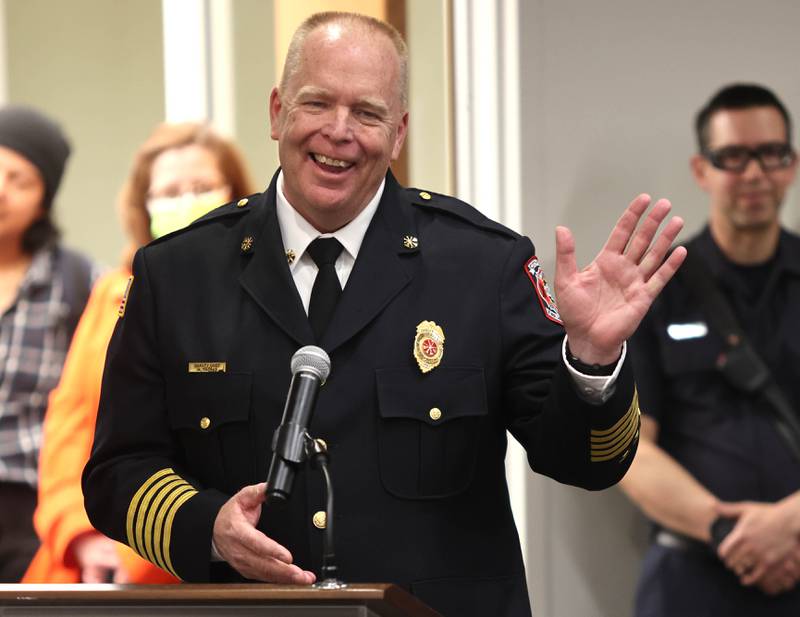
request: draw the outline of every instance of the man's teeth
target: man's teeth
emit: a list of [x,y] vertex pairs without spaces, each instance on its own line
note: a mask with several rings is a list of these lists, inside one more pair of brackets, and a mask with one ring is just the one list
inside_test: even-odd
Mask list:
[[325,156],[320,154],[315,154],[312,155],[316,161],[327,165],[332,166],[344,168],[349,167],[351,163],[344,161],[331,158]]

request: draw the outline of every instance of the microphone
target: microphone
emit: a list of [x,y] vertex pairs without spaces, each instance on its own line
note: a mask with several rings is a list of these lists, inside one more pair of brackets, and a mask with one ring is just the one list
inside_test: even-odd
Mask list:
[[301,348],[293,354],[290,365],[293,377],[290,386],[281,422],[273,436],[272,449],[273,453],[267,479],[267,498],[275,498],[287,501],[291,493],[297,466],[306,459],[305,446],[306,431],[311,419],[320,386],[324,384],[330,373],[331,367],[330,359],[325,351],[318,347],[309,345]]

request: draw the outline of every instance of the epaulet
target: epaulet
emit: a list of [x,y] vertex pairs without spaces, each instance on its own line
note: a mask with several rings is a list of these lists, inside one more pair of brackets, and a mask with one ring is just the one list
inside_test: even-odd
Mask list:
[[252,201],[261,195],[261,193],[256,193],[246,197],[227,203],[212,210],[203,216],[197,219],[185,227],[177,230],[153,240],[150,244],[157,244],[170,238],[177,236],[197,227],[219,219],[237,216],[242,216],[248,213],[251,209],[249,206]]
[[494,221],[469,204],[454,197],[416,188],[407,188],[405,190],[411,203],[422,208],[440,211],[463,220],[483,229],[504,235],[516,240],[520,235],[501,224]]

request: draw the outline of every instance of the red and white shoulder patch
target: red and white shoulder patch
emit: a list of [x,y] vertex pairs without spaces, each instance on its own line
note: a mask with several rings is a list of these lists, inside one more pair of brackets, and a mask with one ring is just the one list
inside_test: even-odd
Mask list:
[[543,270],[537,257],[533,256],[525,264],[524,269],[526,273],[533,285],[545,316],[550,320],[561,325],[563,325],[555,300],[547,283],[544,277]]

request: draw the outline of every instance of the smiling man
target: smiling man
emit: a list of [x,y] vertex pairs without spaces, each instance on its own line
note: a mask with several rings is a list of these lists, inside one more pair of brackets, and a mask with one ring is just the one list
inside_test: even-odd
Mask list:
[[682,222],[669,220],[660,236],[656,231],[671,207],[662,199],[644,216],[650,197],[640,195],[626,209],[596,260],[578,272],[573,238],[566,228],[557,229],[557,308],[528,239],[490,220],[458,199],[400,187],[388,169],[403,145],[407,124],[407,50],[399,33],[383,22],[354,14],[324,13],[307,19],[292,39],[281,83],[270,95],[271,136],[278,141],[281,168],[265,192],[218,209],[189,228],[155,242],[136,255],[134,278],[108,353],[93,454],[83,476],[87,510],[97,527],[185,580],[313,583],[322,555],[324,492],[318,475],[300,472],[286,507],[264,506],[267,465],[290,381],[289,360],[300,345],[319,344],[331,357],[332,373],[320,392],[309,431],[329,444],[336,497],[336,540],[339,572],[347,582],[384,581],[400,584],[449,617],[530,615],[525,573],[504,475],[507,430],[527,448],[532,469],[588,490],[609,487],[625,473],[637,449],[639,412],[624,343],[685,256],[682,249],[663,259]]
[[280,89],[273,89],[270,99],[271,136],[278,141],[284,194],[295,211],[320,232],[334,232],[353,220],[381,187],[390,163],[399,156],[407,130],[408,114],[406,110],[407,61],[402,40],[362,25],[358,45],[347,43],[354,35],[352,26],[334,23],[325,28],[312,28],[296,36],[290,49]]
[[[690,163],[697,184],[710,196],[709,226],[686,244],[692,257],[678,276],[655,303],[633,339],[632,351],[643,414],[640,453],[621,485],[657,525],[653,543],[646,557],[637,598],[636,616],[708,615],[789,617],[800,614],[800,460],[791,450],[800,451],[800,440],[779,423],[773,395],[760,385],[751,361],[741,362],[747,341],[772,373],[769,381],[781,390],[790,414],[800,418],[800,334],[796,323],[800,304],[800,238],[780,228],[780,207],[797,171],[789,113],[773,93],[758,85],[733,85],[720,90],[698,114],[696,126],[699,150]],[[709,288],[717,288],[742,330],[736,334],[724,321],[718,304],[711,305]]]

